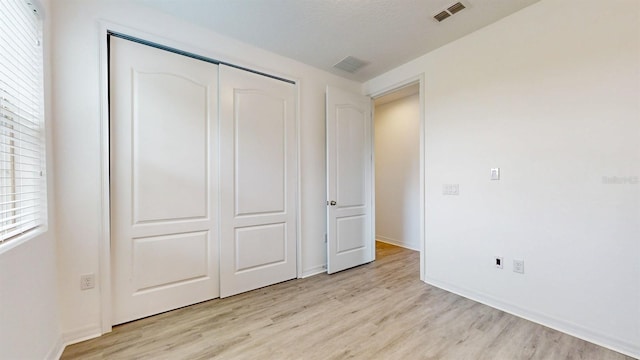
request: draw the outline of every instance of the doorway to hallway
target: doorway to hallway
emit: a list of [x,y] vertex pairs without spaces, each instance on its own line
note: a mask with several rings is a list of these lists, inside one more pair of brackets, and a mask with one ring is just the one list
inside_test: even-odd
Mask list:
[[420,114],[419,83],[415,82],[374,99],[374,119],[375,185],[375,241],[391,244],[413,250],[421,251],[421,226],[420,153],[420,133],[421,129]]

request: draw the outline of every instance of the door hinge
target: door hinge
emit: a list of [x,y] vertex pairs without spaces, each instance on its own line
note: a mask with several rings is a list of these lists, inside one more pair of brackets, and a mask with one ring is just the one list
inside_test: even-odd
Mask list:
[[324,242],[327,243],[328,239],[328,234],[325,233],[324,238]]

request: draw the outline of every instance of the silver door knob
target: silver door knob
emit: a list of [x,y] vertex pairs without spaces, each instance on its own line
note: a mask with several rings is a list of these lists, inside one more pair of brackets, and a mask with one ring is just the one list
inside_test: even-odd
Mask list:
[[332,201],[334,200],[330,201],[330,205],[333,206],[335,206],[337,204],[336,201]]

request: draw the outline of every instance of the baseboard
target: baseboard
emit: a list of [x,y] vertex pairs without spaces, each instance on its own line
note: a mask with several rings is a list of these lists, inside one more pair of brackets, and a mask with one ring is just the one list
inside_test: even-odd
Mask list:
[[409,245],[401,241],[394,239],[382,236],[376,235],[376,241],[378,241],[389,244],[415,251],[420,251],[419,247]]
[[65,348],[63,337],[60,335],[57,340],[53,347],[51,349],[46,356],[45,359],[50,360],[56,360],[60,359]]
[[301,278],[305,278],[322,273],[326,273],[326,265],[319,265],[303,271]]
[[617,339],[570,322],[527,309],[518,306],[475,291],[462,288],[444,281],[441,281],[427,276],[425,282],[431,285],[505,312],[562,332],[581,339],[612,350],[635,358],[640,358],[640,345],[631,343]]
[[100,325],[92,325],[63,333],[63,340],[64,346],[70,345],[98,337],[102,335],[102,333]]

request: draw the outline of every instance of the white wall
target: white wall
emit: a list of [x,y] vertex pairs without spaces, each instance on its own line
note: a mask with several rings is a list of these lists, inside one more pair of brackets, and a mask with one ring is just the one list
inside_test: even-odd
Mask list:
[[300,80],[301,159],[302,201],[302,261],[304,274],[320,271],[327,260],[324,240],[325,226],[325,211],[324,92],[327,84],[354,91],[360,91],[360,84],[334,76],[316,69],[233,40],[186,23],[170,16],[123,1],[93,0],[56,0],[54,10],[54,113],[56,122],[54,130],[57,174],[56,196],[59,219],[59,279],[62,325],[67,341],[100,334],[101,317],[100,284],[94,290],[80,291],[78,284],[80,274],[95,273],[99,276],[99,253],[101,230],[100,123],[99,52],[99,20],[105,20],[133,28],[166,39],[165,44],[218,59],[270,73]]
[[50,110],[50,98],[48,89],[50,85],[50,44],[49,40],[51,20],[48,1],[41,1],[44,11],[44,36],[45,98],[45,112],[47,136],[47,176],[49,193],[48,198],[48,230],[17,245],[8,242],[0,252],[0,359],[52,359],[57,357],[62,349],[58,315],[57,286],[54,198],[52,193],[54,172],[52,159],[51,130],[53,123]]
[[[415,75],[425,73],[426,165],[426,278],[428,282],[618,350],[640,357],[640,106],[640,3],[635,0],[544,0],[489,26],[367,82],[364,91],[371,94]],[[460,196],[442,196],[441,191],[443,183],[460,183]],[[525,275],[512,272],[512,259],[525,260]],[[501,181],[489,181],[489,169],[500,166],[503,175]],[[492,266],[494,255],[504,256],[506,267],[501,271]],[[627,183],[607,184],[603,177],[626,179]]]
[[61,345],[58,312],[56,279],[55,240],[50,231],[0,254],[0,359],[39,359],[52,358],[56,356]]
[[374,118],[375,138],[375,173],[376,219],[376,239],[408,248],[416,250],[420,249],[419,235],[420,225],[419,151],[420,147],[420,108],[419,95],[415,94],[391,102],[376,106]]

